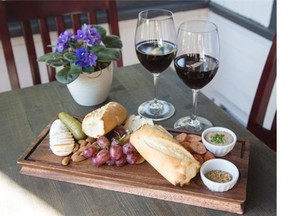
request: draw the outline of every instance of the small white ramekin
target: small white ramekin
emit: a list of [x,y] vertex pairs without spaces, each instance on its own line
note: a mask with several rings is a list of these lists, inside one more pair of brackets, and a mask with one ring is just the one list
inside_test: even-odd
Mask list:
[[[217,157],[222,157],[229,153],[234,147],[236,143],[237,139],[237,138],[234,132],[229,129],[222,127],[212,127],[207,129],[202,132],[202,141],[206,148],[211,152]],[[229,144],[222,145],[218,145],[212,144],[205,139],[206,134],[210,132],[217,132],[217,131],[221,132],[225,132],[230,134],[233,137],[233,141]]]
[[[208,188],[210,190],[216,192],[222,192],[227,191],[234,187],[234,186],[237,182],[239,177],[239,171],[237,167],[231,162],[227,160],[223,159],[211,159],[203,163],[200,169],[200,175],[203,182]],[[209,179],[205,176],[206,173],[213,170],[220,170],[225,171],[231,174],[232,176],[232,180],[228,182],[224,183],[218,183],[213,181]]]

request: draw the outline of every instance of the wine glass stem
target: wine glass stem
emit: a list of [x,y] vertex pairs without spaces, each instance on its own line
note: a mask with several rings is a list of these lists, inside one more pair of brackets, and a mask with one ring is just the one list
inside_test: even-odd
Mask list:
[[197,112],[198,98],[198,94],[199,90],[197,89],[192,89],[192,110],[191,121],[194,122],[196,120],[197,116]]
[[154,103],[156,104],[158,102],[157,97],[157,90],[158,86],[159,76],[161,74],[157,73],[153,73],[154,85]]

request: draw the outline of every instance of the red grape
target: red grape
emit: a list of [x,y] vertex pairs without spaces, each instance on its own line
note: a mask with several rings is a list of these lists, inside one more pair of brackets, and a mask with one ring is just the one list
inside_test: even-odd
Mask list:
[[130,154],[136,151],[136,150],[132,144],[128,142],[129,143],[127,143],[123,146],[123,150],[124,154]]
[[111,146],[120,144],[119,140],[115,137],[112,137],[111,140]]
[[112,166],[115,165],[115,160],[109,159],[110,160],[106,161],[106,163],[108,166]]
[[119,167],[124,166],[126,162],[126,156],[123,154],[121,158],[115,161],[115,165]]
[[126,159],[129,164],[135,164],[136,163],[138,158],[136,154],[135,153],[131,153],[126,155]]
[[95,146],[91,145],[92,146],[88,146],[83,152],[83,156],[86,158],[90,158],[93,157],[97,154],[97,150]]
[[92,158],[92,164],[97,167],[99,167],[105,163],[110,159],[110,154],[108,150],[104,149],[102,149],[102,150],[98,152],[96,156]]
[[114,131],[116,132],[114,133],[116,133],[121,137],[127,133],[125,127],[122,125],[120,125],[116,127]]
[[115,160],[115,161],[121,158],[123,154],[122,147],[119,145],[113,145],[112,147],[111,145],[110,151],[110,155],[111,159]]
[[110,142],[108,138],[104,136],[100,136],[97,140],[98,141],[96,141],[100,148],[104,149],[108,149],[110,146]]
[[117,165],[118,167],[123,166],[128,162],[130,164],[136,164],[138,158],[137,151],[133,145],[129,142],[122,146],[120,141],[127,133],[126,129],[122,126],[118,126],[114,131],[115,135],[110,141],[106,136],[100,136],[93,145],[86,148],[82,153],[85,158],[92,158],[92,164],[97,167],[104,165],[105,163],[109,166]]

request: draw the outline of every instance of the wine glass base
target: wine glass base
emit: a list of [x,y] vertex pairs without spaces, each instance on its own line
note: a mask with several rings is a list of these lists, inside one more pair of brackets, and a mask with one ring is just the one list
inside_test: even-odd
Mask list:
[[197,119],[193,121],[192,121],[190,116],[185,116],[187,117],[183,117],[176,121],[174,125],[174,129],[183,130],[181,131],[196,132],[201,132],[208,128],[213,126],[212,122],[205,118],[197,116]]
[[154,100],[150,100],[141,104],[138,109],[138,114],[143,117],[152,119],[154,121],[159,121],[167,119],[171,117],[175,113],[175,109],[173,105],[172,104],[162,100],[157,100],[157,102],[156,104]]

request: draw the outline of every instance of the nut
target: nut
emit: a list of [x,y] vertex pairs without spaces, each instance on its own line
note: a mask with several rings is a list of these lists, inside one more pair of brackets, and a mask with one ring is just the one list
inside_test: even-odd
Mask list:
[[138,152],[137,155],[137,159],[136,164],[140,164],[144,162],[145,162],[145,160],[142,156],[142,154],[141,156]]
[[81,147],[77,150],[80,152],[83,152],[87,147],[88,146],[79,146]]
[[70,156],[66,156],[68,157],[64,157],[61,163],[62,165],[67,166],[69,164],[70,160]]
[[75,143],[74,147],[72,152],[74,153],[78,151],[80,147],[80,144],[79,143]]
[[78,162],[82,161],[86,159],[85,157],[80,154],[83,152],[80,151],[78,151],[74,153],[71,157],[72,161],[74,162]]
[[77,142],[81,145],[79,146],[82,146],[87,144],[86,140],[80,140]]

